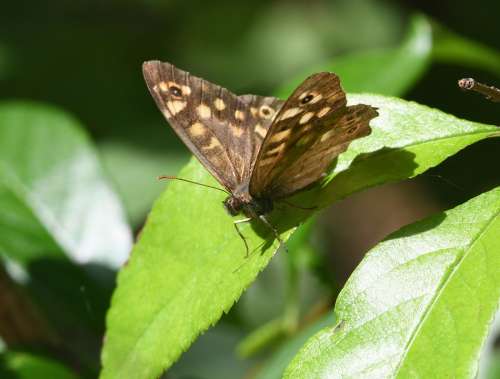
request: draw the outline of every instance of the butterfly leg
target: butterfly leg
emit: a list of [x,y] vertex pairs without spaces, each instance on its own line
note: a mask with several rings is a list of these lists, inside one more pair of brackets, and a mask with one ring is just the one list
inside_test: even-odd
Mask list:
[[241,232],[238,227],[238,224],[247,222],[251,221],[251,218],[246,218],[244,219],[238,220],[233,222],[234,228],[235,226],[236,231],[245,244],[246,254],[245,256],[248,258],[249,254],[249,249],[248,244],[245,237],[244,236]]
[[284,242],[281,238],[278,232],[274,226],[268,221],[264,215],[259,215],[259,219],[269,228],[271,229],[273,233],[275,238],[279,241],[280,245],[281,246],[279,247],[284,246],[286,252],[287,250],[286,246]]

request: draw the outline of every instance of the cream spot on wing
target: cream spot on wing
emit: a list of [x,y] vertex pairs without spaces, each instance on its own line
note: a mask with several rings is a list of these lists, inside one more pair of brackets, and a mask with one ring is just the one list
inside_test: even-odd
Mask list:
[[190,94],[190,88],[186,86],[182,86],[173,81],[169,81],[167,82],[162,82],[160,83],[160,87],[161,91],[167,93],[168,91],[169,96],[173,97],[175,99],[181,99],[183,95],[188,95],[188,93],[185,93],[184,87],[188,88]]
[[202,103],[196,109],[197,112],[200,118],[205,119],[207,119],[211,117],[211,108],[206,105]]
[[166,106],[168,110],[172,115],[177,115],[175,114],[179,113],[184,110],[187,104],[187,102],[186,101],[172,100],[173,101],[168,101],[166,104]]
[[286,138],[291,134],[291,129],[289,128],[290,129],[286,129],[273,135],[271,139],[272,142],[277,142],[281,141]]
[[235,118],[238,120],[244,121],[243,120],[245,119],[245,113],[239,110],[236,110],[234,114]]
[[257,114],[257,108],[253,107],[250,107],[250,111],[253,117],[256,118]]
[[285,147],[285,143],[282,143],[273,149],[266,152],[266,156],[273,156],[277,154],[278,154],[283,151]]
[[315,96],[311,101],[310,100],[308,104],[313,104],[319,101],[323,98],[322,94],[312,94]]
[[181,90],[183,95],[188,96],[191,94],[191,88],[189,86],[183,85],[182,87],[181,85]]
[[194,137],[198,137],[204,135],[206,131],[206,127],[200,122],[196,122],[192,124],[189,129],[189,133]]
[[267,132],[267,130],[266,129],[262,127],[260,123],[257,123],[254,129],[257,134],[261,137],[264,138],[266,136]]
[[216,137],[211,137],[209,145],[205,146],[203,146],[203,149],[206,150],[215,149],[213,148],[221,147],[221,145],[219,141]]
[[214,105],[217,110],[219,111],[223,111],[226,107],[226,105],[224,101],[220,98],[216,98],[214,101]]
[[262,105],[259,110],[259,114],[261,118],[268,119],[272,118],[274,114],[274,110],[270,107],[266,105]]
[[308,122],[314,115],[314,112],[307,112],[300,118],[299,123],[300,124],[304,124]]
[[307,132],[312,129],[313,125],[313,124],[310,123],[305,125],[301,128],[301,132],[303,133]]
[[304,91],[306,92],[301,93],[301,95],[299,95],[299,100],[301,100],[309,94],[309,91]]
[[335,132],[336,131],[332,129],[332,130],[329,131],[323,134],[320,139],[320,142],[323,142],[330,138]]
[[168,91],[168,87],[167,83],[166,83],[163,81],[161,82],[156,86],[154,87],[159,87],[159,88],[162,92],[166,92]]
[[288,109],[284,112],[281,115],[279,119],[281,120],[285,120],[286,119],[291,118],[303,112],[303,111],[301,108],[297,107],[289,109]]
[[265,159],[260,160],[259,165],[261,167],[268,165],[276,161],[276,158],[274,157],[270,157]]
[[230,122],[229,127],[232,133],[235,137],[241,137],[244,131],[244,129],[238,127],[233,124],[232,125]]
[[331,109],[332,108],[327,106],[323,108],[317,113],[316,117],[320,118],[326,115]]

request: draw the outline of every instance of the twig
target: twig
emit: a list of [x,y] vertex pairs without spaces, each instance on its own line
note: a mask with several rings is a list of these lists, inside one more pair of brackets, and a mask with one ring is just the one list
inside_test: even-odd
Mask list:
[[458,81],[458,86],[462,89],[468,91],[473,91],[482,94],[487,99],[493,102],[500,102],[500,89],[493,86],[489,86],[478,82],[472,78],[465,78]]

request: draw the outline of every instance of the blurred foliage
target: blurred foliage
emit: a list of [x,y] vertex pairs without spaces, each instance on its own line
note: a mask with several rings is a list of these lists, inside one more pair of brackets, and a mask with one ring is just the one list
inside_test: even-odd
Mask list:
[[[258,0],[205,2],[200,0],[56,1],[45,3],[23,0],[3,4],[0,19],[0,173],[0,252],[5,269],[24,296],[18,304],[0,304],[0,322],[14,331],[29,327],[14,316],[28,301],[59,339],[16,344],[4,336],[5,350],[0,356],[0,377],[45,378],[95,377],[99,369],[98,356],[104,333],[104,317],[114,285],[116,270],[127,254],[131,243],[130,230],[140,231],[153,204],[167,184],[156,180],[157,175],[174,174],[189,160],[189,154],[155,108],[139,73],[142,61],[154,58],[165,60],[240,93],[287,96],[293,86],[310,72],[331,69],[339,74],[347,92],[368,92],[401,97],[443,110],[449,114],[487,124],[499,124],[500,108],[480,97],[457,91],[456,80],[470,76],[487,83],[500,85],[500,46],[498,22],[500,3],[490,0],[472,4],[464,0],[435,2],[355,0],[273,1]],[[164,377],[169,378],[228,378],[243,377],[278,378],[309,335],[336,322],[329,309],[343,284],[332,272],[337,253],[329,250],[329,241],[336,236],[321,234],[318,219],[300,227],[289,242],[290,255],[279,254],[216,327],[200,337]],[[467,148],[422,175],[423,187],[443,209],[451,208],[499,185],[500,177],[492,162],[498,161],[498,140],[487,139]],[[407,103],[373,97],[350,96],[351,101],[380,101],[381,107],[392,104],[391,112],[407,126],[419,125],[423,134],[432,136],[449,131],[448,115],[421,110],[412,116],[396,111]],[[359,182],[355,172],[371,172],[375,183],[402,179],[392,176],[398,169],[368,159],[325,189],[324,205],[343,193],[348,194]],[[158,228],[159,241],[178,244],[178,254],[186,253],[187,274],[203,259],[197,243],[205,237],[191,237],[188,226],[167,240],[172,232]],[[182,184],[169,190],[179,192],[178,204],[170,205],[182,217],[191,213],[194,220],[207,207],[222,215],[217,196],[200,192],[200,205],[189,209],[189,194],[198,191]],[[124,319],[155,304],[164,293],[144,305],[148,290],[154,292],[155,280],[144,276],[145,291],[135,287],[133,294],[140,310],[124,307]],[[207,256],[199,270],[201,283],[217,276],[211,268],[220,259],[237,260],[241,257],[221,248],[216,259]],[[435,157],[435,164],[474,140],[450,143],[452,150],[423,143],[427,158]],[[498,351],[494,347],[483,355],[492,357],[480,374],[491,379],[498,368]],[[231,220],[224,215],[225,226],[215,230],[216,221],[206,220],[214,242]],[[171,274],[164,266],[152,269],[160,279]],[[177,309],[180,322],[193,322],[193,316]],[[342,156],[336,170],[353,157],[351,150]],[[391,141],[397,146],[405,145],[404,132]],[[182,291],[189,281],[177,283]],[[162,209],[162,197],[154,208]],[[131,336],[126,324],[123,336]],[[134,254],[134,265],[142,258]]]

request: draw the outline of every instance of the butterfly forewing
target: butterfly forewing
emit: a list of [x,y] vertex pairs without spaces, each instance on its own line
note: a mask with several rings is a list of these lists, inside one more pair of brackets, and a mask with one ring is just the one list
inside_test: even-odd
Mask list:
[[245,165],[251,154],[251,150],[247,149],[245,141],[250,138],[251,132],[242,119],[235,117],[236,110],[244,110],[247,106],[228,90],[197,77],[191,75],[187,72],[179,69],[170,64],[157,61],[144,62],[143,72],[147,85],[156,103],[175,131],[187,146],[218,181],[231,191],[239,185],[245,172],[249,173],[250,169],[249,165]]
[[[336,127],[336,123],[343,115],[346,110],[346,97],[340,86],[339,78],[335,74],[323,72],[308,77],[292,94],[278,112],[264,140],[253,169],[250,184],[250,193],[257,198],[270,197],[275,197],[274,191],[281,186],[283,176],[297,162],[302,160],[304,156],[321,137],[328,130]],[[315,173],[312,181],[317,180],[322,173]],[[292,192],[280,187],[280,192]]]
[[147,85],[156,103],[175,131],[192,152],[222,185],[232,192],[243,183],[248,184],[253,164],[272,120],[284,101],[271,97],[264,97],[253,95],[245,95],[238,97],[226,89],[183,71],[170,64],[157,61],[144,62],[143,72]]

